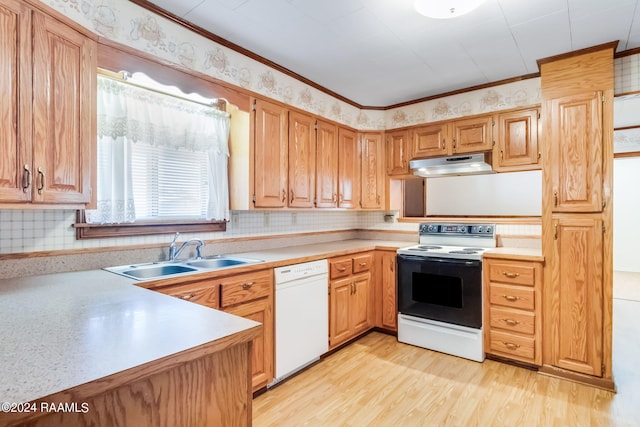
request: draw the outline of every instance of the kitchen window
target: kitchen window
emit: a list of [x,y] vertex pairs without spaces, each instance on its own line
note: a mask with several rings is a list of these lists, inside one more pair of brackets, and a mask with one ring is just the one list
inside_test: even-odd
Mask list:
[[175,88],[160,85],[143,75],[135,75],[133,79],[121,79],[119,74],[106,72],[98,77],[97,209],[80,211],[77,238],[104,237],[118,235],[138,235],[178,231],[223,230],[229,215],[229,203],[227,165],[228,161],[229,115],[206,100],[191,94],[189,99]]

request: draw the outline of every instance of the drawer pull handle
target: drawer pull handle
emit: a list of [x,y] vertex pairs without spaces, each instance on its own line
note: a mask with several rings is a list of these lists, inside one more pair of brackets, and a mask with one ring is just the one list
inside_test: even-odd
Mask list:
[[32,174],[27,163],[24,165],[23,180],[22,184],[23,188],[23,192],[27,194],[28,190],[32,183]]
[[184,295],[180,296],[180,299],[185,300],[190,300],[196,296],[194,293],[190,293],[192,294]]
[[255,283],[256,282],[246,282],[248,283],[243,283],[242,286],[243,289],[246,290],[252,287]]
[[366,262],[361,262],[363,263],[359,263],[360,268],[361,267],[363,267],[367,266],[367,263]]
[[346,267],[337,267],[337,269],[339,272],[343,272],[346,271]]
[[519,277],[520,274],[518,273],[507,272],[503,272],[503,275],[508,278],[512,278],[513,279]]
[[521,347],[520,346],[520,345],[514,343],[508,342],[502,342],[502,343],[507,349],[512,350],[516,350]]
[[37,170],[39,178],[39,183],[37,189],[38,194],[42,194],[43,191],[45,186],[45,175],[43,169],[40,167],[39,166]]
[[511,302],[515,302],[520,299],[520,297],[509,295],[503,295],[503,298],[508,301]]
[[516,320],[512,319],[503,319],[504,322],[508,325],[513,327],[518,325],[520,322]]

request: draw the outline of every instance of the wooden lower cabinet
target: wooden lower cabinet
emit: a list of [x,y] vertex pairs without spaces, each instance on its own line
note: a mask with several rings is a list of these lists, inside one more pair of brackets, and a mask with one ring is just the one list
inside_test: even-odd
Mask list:
[[541,333],[542,293],[542,264],[538,262],[495,258],[484,258],[483,269],[485,291],[484,328],[485,352],[488,354],[540,366],[542,362],[542,337]]
[[376,309],[376,326],[391,331],[397,331],[397,294],[396,251],[377,250],[375,256],[375,270],[376,294],[374,300],[374,306]]
[[330,282],[329,287],[329,347],[333,348],[366,331],[372,326],[372,281],[373,253],[367,252],[359,254],[329,259]]
[[552,282],[545,286],[545,364],[572,371],[597,377],[603,376],[603,308],[604,304],[603,289],[603,234],[602,221],[598,215],[573,214],[575,215],[554,215],[553,220],[555,245],[553,255],[550,260]]

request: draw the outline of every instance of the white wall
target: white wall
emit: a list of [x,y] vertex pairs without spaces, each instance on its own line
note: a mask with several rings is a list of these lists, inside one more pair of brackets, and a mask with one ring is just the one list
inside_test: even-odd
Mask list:
[[640,157],[632,157],[628,158],[618,158],[614,160],[614,188],[613,192],[614,232],[614,270],[640,272],[640,225],[638,221],[640,217]]
[[430,178],[426,180],[426,205],[427,215],[460,215],[541,216],[542,184],[541,171],[527,171],[510,173]]

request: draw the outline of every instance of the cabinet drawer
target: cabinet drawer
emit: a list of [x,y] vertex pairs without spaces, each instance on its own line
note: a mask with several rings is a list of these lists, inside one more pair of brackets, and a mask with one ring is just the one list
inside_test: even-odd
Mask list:
[[490,324],[492,328],[498,328],[531,335],[535,334],[535,314],[532,312],[523,311],[514,309],[491,306],[490,311]]
[[503,284],[495,283],[490,283],[490,303],[498,305],[529,310],[534,310],[535,306],[534,301],[534,289],[526,287]]
[[531,337],[527,337],[505,332],[492,330],[490,333],[489,352],[493,354],[504,354],[517,357],[522,359],[526,359],[533,362],[535,358],[535,339]]
[[348,276],[352,274],[352,259],[351,257],[345,258],[333,260],[329,261],[330,274],[330,278],[334,279]]
[[358,273],[370,270],[371,266],[372,266],[373,260],[372,254],[365,254],[361,255],[353,256],[353,273]]
[[266,270],[262,272],[246,274],[229,277],[222,280],[220,286],[220,301],[221,307],[227,307],[233,305],[250,301],[269,296],[272,291],[272,270]]
[[218,308],[218,296],[217,287],[214,283],[210,283],[209,286],[204,286],[180,285],[158,289],[159,292],[198,304],[213,308]]
[[495,281],[505,283],[533,286],[535,282],[535,268],[533,265],[520,262],[515,262],[502,261],[498,262],[489,262],[489,277],[491,281]]

